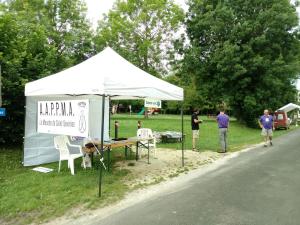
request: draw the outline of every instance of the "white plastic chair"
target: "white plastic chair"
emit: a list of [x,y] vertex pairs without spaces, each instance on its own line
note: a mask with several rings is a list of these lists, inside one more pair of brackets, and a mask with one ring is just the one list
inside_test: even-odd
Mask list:
[[148,146],[149,143],[149,148],[153,150],[154,156],[156,159],[156,139],[154,135],[153,134],[152,130],[148,128],[141,128],[137,130],[137,137],[140,138],[150,138],[150,140],[148,141],[141,141],[142,144],[144,144],[140,146],[141,148],[146,149],[143,145]]
[[[59,167],[58,172],[60,172],[61,162],[63,160],[68,160],[68,168],[70,168],[72,176],[73,174],[74,176],[74,159],[81,157],[83,158],[83,164],[85,169],[86,167],[84,159],[84,155],[82,151],[82,147],[80,145],[76,145],[70,144],[68,137],[64,135],[60,135],[62,136],[55,136],[54,139],[54,145],[57,150],[59,150],[60,155],[59,162]],[[72,152],[69,150],[69,147],[72,147],[78,151],[74,152],[76,151]]]

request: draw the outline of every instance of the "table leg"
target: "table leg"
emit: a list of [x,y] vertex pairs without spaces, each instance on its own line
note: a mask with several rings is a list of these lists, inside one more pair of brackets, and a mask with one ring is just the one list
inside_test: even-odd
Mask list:
[[138,159],[138,142],[136,142],[136,162]]
[[125,145],[125,158],[127,161],[128,157],[128,147],[129,146]]
[[147,145],[148,149],[148,164],[150,164],[150,158],[149,160],[150,156],[149,157],[150,154],[149,141],[148,142],[148,147]]
[[108,158],[107,167],[108,173],[110,170],[110,162],[111,164],[110,157],[110,153],[111,149],[109,148],[107,149],[108,153]]
[[93,168],[94,163],[93,162],[93,157],[94,153],[93,152],[89,154],[91,154],[91,165]]

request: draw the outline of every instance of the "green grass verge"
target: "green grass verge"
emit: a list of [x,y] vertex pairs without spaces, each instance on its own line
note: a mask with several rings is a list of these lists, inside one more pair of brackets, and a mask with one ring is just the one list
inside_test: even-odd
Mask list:
[[[104,172],[103,181],[102,197],[98,199],[98,181],[99,173],[96,167],[85,170],[81,169],[80,165],[81,161],[78,158],[75,163],[76,176],[71,176],[65,160],[63,163],[61,172],[57,174],[58,163],[53,163],[42,166],[54,169],[54,172],[46,174],[31,171],[32,167],[23,167],[21,163],[22,159],[22,147],[17,148],[0,148],[0,224],[27,224],[31,222],[38,223],[64,214],[69,210],[76,207],[83,210],[90,208],[97,208],[114,202],[122,198],[129,189],[124,183],[124,180],[134,179],[129,170],[126,170],[114,167],[111,173]],[[148,127],[155,131],[181,131],[181,116],[161,115],[155,116],[145,119],[141,116],[135,115],[114,115],[111,119],[111,137],[114,133],[114,121],[118,120],[120,124],[119,133],[119,137],[128,137],[136,135],[137,121],[141,119],[143,127]],[[230,125],[229,138],[230,151],[236,151],[247,145],[261,142],[260,130],[248,128],[233,120]],[[199,149],[204,150],[216,151],[219,149],[217,124],[214,120],[203,117],[204,123],[200,125],[200,130]],[[191,149],[191,139],[190,116],[184,116],[184,132],[186,136],[185,149]],[[112,159],[113,166],[116,161],[124,160],[124,154],[122,149],[113,150]],[[181,149],[181,143],[171,143],[169,144],[159,144],[159,147]],[[282,135],[288,131],[276,131],[275,136]]]
[[[0,149],[0,220],[0,224],[27,224],[31,222],[38,222],[43,221],[48,218],[53,218],[62,215],[75,206],[83,209],[90,208],[95,208],[109,204],[118,200],[128,191],[128,187],[123,183],[123,178],[127,177],[130,178],[129,174],[129,170],[115,168],[109,173],[104,171],[103,176],[102,197],[98,199],[98,183],[99,171],[95,168],[83,170],[80,166],[80,159],[75,160],[75,176],[71,176],[70,171],[67,167],[67,162],[63,160],[61,172],[57,174],[58,163],[51,163],[42,166],[54,169],[54,172],[44,174],[30,170],[34,167],[23,167],[21,163],[22,152],[21,149]],[[117,159],[119,151],[116,151],[113,158],[113,162]]]

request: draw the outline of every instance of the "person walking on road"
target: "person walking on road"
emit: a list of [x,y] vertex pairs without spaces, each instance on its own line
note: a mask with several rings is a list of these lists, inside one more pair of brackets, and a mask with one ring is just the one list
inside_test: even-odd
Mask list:
[[227,137],[229,126],[229,116],[225,114],[225,110],[223,109],[221,109],[219,114],[216,119],[218,124],[219,132],[219,138],[221,147],[221,151],[218,152],[221,153],[225,153],[227,150],[228,145],[227,144]]
[[260,127],[262,130],[261,134],[264,138],[264,147],[267,147],[268,143],[268,139],[271,147],[273,145],[272,141],[273,131],[275,129],[274,124],[273,116],[268,114],[270,113],[269,112],[266,108],[264,111],[264,115],[260,117],[259,122]]
[[191,118],[192,134],[192,147],[193,149],[191,150],[196,151],[196,149],[197,151],[196,146],[198,142],[199,136],[199,123],[202,123],[203,121],[198,119],[199,109],[194,109]]

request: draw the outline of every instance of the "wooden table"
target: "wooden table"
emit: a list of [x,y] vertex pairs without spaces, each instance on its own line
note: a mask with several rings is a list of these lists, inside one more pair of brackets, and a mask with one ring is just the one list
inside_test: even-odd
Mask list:
[[[103,144],[103,151],[108,151],[108,163],[107,167],[109,172],[110,166],[110,151],[114,148],[125,147],[125,156],[127,160],[128,154],[128,149],[131,149],[133,145],[136,145],[136,161],[138,160],[139,156],[138,151],[139,147],[145,147],[148,151],[148,164],[150,164],[150,160],[149,153],[150,153],[149,142],[154,139],[152,138],[144,138],[132,137],[125,140],[119,140],[115,141],[115,140],[108,141],[104,141]],[[86,144],[87,145],[91,146],[95,145],[99,150],[99,147],[101,147],[101,141],[97,140],[92,140],[92,141]],[[147,142],[146,144],[143,142]]]

